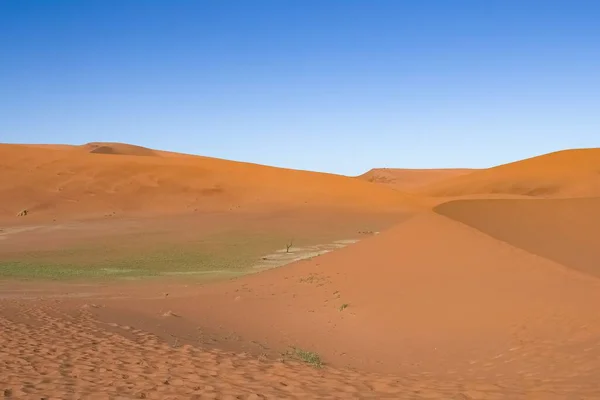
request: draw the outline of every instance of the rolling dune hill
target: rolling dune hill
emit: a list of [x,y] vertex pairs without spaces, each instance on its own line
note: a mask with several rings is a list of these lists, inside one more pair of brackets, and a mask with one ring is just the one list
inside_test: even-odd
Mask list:
[[535,197],[593,197],[600,196],[600,148],[588,148],[559,151],[487,169],[478,170],[468,174],[452,178],[420,188],[419,193],[426,196],[447,197],[458,197],[478,195],[519,195]]
[[[170,235],[180,253],[185,239],[196,246],[200,231],[235,222],[249,226],[252,234],[281,225],[291,234],[333,224],[314,209],[351,221],[359,211],[389,212],[398,217],[394,226],[338,250],[271,269],[253,268],[248,275],[197,285],[184,275],[179,280],[127,281],[111,284],[3,283],[0,324],[4,329],[6,367],[10,393],[70,394],[75,381],[81,394],[107,389],[112,394],[160,396],[171,394],[217,398],[241,393],[257,397],[261,391],[277,398],[500,398],[529,399],[600,398],[600,372],[600,254],[597,243],[600,236],[600,148],[558,152],[484,170],[423,171],[387,170],[356,178],[278,168],[154,150],[118,143],[94,143],[81,146],[49,145],[0,145],[0,216],[13,221],[29,221],[41,217],[68,219],[114,212],[166,217],[140,227],[153,231],[163,224],[181,235]],[[293,347],[313,363],[325,362],[325,370],[310,370],[273,360],[287,357]],[[112,236],[140,220],[101,219],[104,234]],[[133,230],[128,239],[145,249],[158,246]],[[196,211],[226,211],[195,219],[184,213]],[[34,234],[24,231],[21,242],[35,248]],[[39,381],[37,368],[54,371],[60,372]],[[241,251],[239,236],[230,248],[234,254]],[[20,209],[31,211],[27,218],[14,217]],[[56,343],[59,352],[46,352],[48,343]],[[239,222],[233,210],[249,211]],[[287,209],[302,212],[286,220]],[[484,198],[524,196],[525,200]],[[472,198],[438,204],[451,197]],[[431,210],[423,204],[439,203]],[[400,191],[419,190],[420,195]],[[76,382],[71,376],[87,377]]]
[[162,152],[130,145],[110,143],[95,143],[82,146],[0,145],[0,217],[12,217],[22,210],[27,209],[31,217],[36,215],[66,218],[75,218],[79,216],[97,216],[106,213],[183,213],[196,210],[217,211],[229,211],[241,209],[245,211],[314,207],[368,210],[399,210],[409,208],[419,203],[415,197],[382,187],[374,188],[369,183],[338,175],[284,169],[204,157]]

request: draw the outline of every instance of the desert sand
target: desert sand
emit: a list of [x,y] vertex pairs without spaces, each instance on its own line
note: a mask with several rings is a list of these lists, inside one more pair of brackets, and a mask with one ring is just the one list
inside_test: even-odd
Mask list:
[[420,188],[419,192],[426,195],[440,197],[480,195],[510,195],[554,198],[559,197],[569,198],[576,197],[595,197],[600,196],[600,183],[598,179],[600,168],[600,148],[565,150],[521,160],[491,168],[479,170],[443,181],[430,184]]
[[[210,280],[186,275],[93,279],[88,276],[46,279],[35,269],[26,281],[7,276],[0,283],[0,388],[8,398],[178,398],[257,399],[261,398],[418,399],[600,399],[600,254],[597,243],[600,236],[600,149],[568,150],[483,170],[415,171],[392,170],[395,181],[376,179],[382,171],[374,170],[358,178],[283,169],[166,152],[116,143],[94,143],[81,146],[53,145],[0,145],[0,268],[41,268],[46,262],[92,264],[104,253],[149,253],[166,241],[180,253],[202,244],[220,248],[234,232],[236,237],[223,254],[245,254],[258,265],[278,254],[300,254],[312,238],[315,243],[346,243],[337,250],[312,255],[276,268],[251,267],[233,275],[218,274]],[[166,271],[175,268],[172,253],[159,259]],[[226,258],[218,268],[234,268],[238,258]],[[258,246],[265,256],[258,256],[246,247]],[[261,236],[261,243],[239,238]],[[281,242],[294,235],[299,242]],[[28,263],[13,264],[20,257]]]
[[95,218],[112,213],[129,215],[183,213],[196,210],[209,211],[246,211],[292,209],[307,207],[325,207],[380,211],[406,209],[411,202],[419,202],[413,196],[387,190],[362,181],[336,175],[276,168],[204,157],[195,157],[161,152],[129,145],[92,143],[81,146],[46,146],[0,145],[0,196],[3,200],[0,206],[0,218],[11,217],[26,209],[33,218],[71,219],[84,217]]
[[402,191],[413,191],[418,188],[440,182],[448,179],[452,177],[456,177],[470,173],[474,171],[473,169],[458,169],[454,168],[440,169],[409,169],[387,168],[374,168],[356,178],[386,185]]

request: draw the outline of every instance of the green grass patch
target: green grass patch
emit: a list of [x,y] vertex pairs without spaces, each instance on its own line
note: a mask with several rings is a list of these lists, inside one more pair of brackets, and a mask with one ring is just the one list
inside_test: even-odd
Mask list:
[[[247,227],[241,223],[233,227],[218,227],[218,232],[207,233],[206,228],[194,232],[193,224],[202,222],[189,221],[190,225],[181,230],[170,227],[160,227],[150,226],[135,232],[121,233],[117,230],[113,233],[91,239],[84,238],[80,242],[75,238],[71,244],[60,249],[19,251],[15,253],[4,247],[0,254],[0,278],[35,280],[90,280],[137,279],[169,276],[176,278],[207,280],[224,279],[258,271],[253,269],[253,265],[264,264],[261,258],[278,250],[285,250],[293,237],[293,246],[300,247],[329,243],[335,240],[356,238],[368,217],[361,217],[362,221],[349,218],[345,223],[325,224],[320,219],[313,221],[302,220],[301,228],[294,225],[299,217],[290,217],[290,224],[274,223],[270,217],[263,222],[255,219]],[[382,217],[380,222],[368,225],[372,229],[391,223]]]
[[320,368],[324,365],[319,355],[316,353],[297,348],[293,348],[290,355],[294,358],[313,366],[317,368]]
[[[252,234],[244,232],[228,232],[199,238],[175,242],[167,237],[163,237],[163,242],[136,237],[121,237],[117,240],[106,240],[55,250],[33,251],[14,253],[4,253],[0,258],[0,277],[19,279],[65,280],[90,279],[136,279],[166,276],[177,278],[211,280],[238,276],[255,271],[251,268],[261,262],[261,257],[279,249],[284,249],[289,240],[287,236],[272,234]],[[318,244],[314,239],[300,238],[295,241],[304,245]]]
[[132,240],[120,243],[108,242],[91,244],[52,251],[32,251],[15,254],[4,254],[0,260],[0,277],[18,278],[61,279],[94,278],[135,278],[159,276],[180,276],[204,278],[219,276],[225,277],[238,275],[248,272],[263,254],[284,245],[285,241],[266,236],[250,235],[245,236],[234,235],[227,237],[214,237],[182,243],[164,243],[143,247]]

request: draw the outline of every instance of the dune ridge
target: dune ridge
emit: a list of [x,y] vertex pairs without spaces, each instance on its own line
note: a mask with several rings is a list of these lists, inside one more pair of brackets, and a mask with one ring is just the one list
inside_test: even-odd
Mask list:
[[[328,207],[359,209],[407,209],[420,203],[416,197],[384,188],[372,188],[368,183],[337,175],[284,169],[199,156],[174,155],[163,156],[155,151],[127,145],[116,148],[121,155],[89,154],[88,147],[58,148],[16,145],[0,145],[0,168],[2,175],[0,182],[0,195],[4,200],[0,206],[0,216],[7,217],[16,215],[22,209],[30,210],[30,215],[50,215],[68,218],[94,213],[120,212],[125,213],[145,212],[162,213],[202,210],[207,211],[249,210],[277,208]],[[157,156],[140,157],[139,154],[148,155],[148,151]]]
[[456,177],[426,186],[420,189],[419,193],[426,196],[445,197],[457,197],[475,195],[522,195],[532,197],[595,197],[600,196],[600,148],[584,148],[559,151],[473,172],[469,174]]

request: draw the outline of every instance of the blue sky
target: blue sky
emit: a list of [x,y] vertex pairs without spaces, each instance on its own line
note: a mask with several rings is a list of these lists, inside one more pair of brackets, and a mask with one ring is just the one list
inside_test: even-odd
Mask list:
[[179,1],[79,0],[0,0],[0,142],[81,144],[91,141],[120,141],[162,149],[279,166],[355,175],[374,167],[486,167],[564,148],[600,147],[600,1],[470,0],[399,0]]

